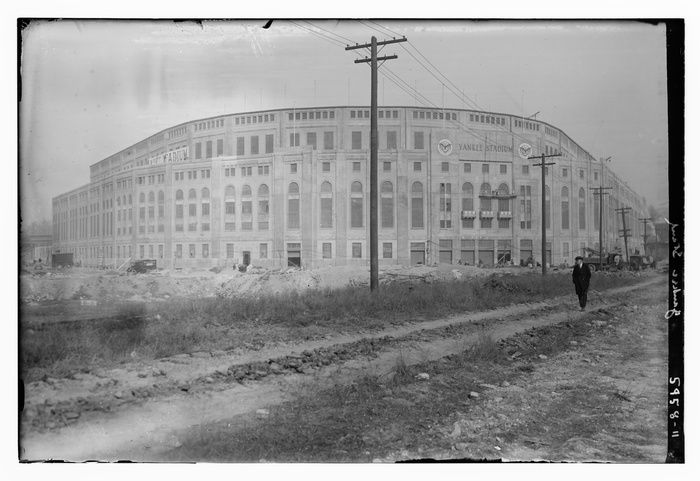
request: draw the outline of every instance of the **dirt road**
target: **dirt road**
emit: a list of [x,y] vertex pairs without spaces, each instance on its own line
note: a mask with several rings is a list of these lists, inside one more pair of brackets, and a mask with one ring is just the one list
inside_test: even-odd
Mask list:
[[[612,316],[612,312],[628,309],[635,302],[649,302],[648,290],[663,296],[663,285],[658,279],[634,286],[592,294],[590,301],[596,310],[582,313],[575,309],[571,296],[534,304],[522,304],[480,313],[403,326],[376,333],[348,335],[249,352],[184,355],[162,360],[148,366],[134,364],[118,370],[80,375],[76,379],[48,380],[28,385],[26,408],[22,418],[23,459],[111,460],[202,459],[208,457],[192,447],[192,431],[223,422],[228,426],[264,422],[274,418],[284,424],[274,413],[279,407],[280,412],[310,392],[319,393],[354,384],[368,376],[378,379],[390,379],[396,376],[397,366],[422,366],[458,355],[484,338],[506,342],[533,330],[590,321],[591,316]],[[396,453],[387,452],[376,458],[377,452],[348,458],[354,460],[395,460],[423,456],[424,452],[407,452],[402,448]],[[538,453],[527,443],[518,448],[494,453],[514,459],[530,459]],[[636,379],[621,396],[629,398],[634,389],[663,379]],[[646,376],[665,366],[665,357],[660,351],[657,357],[649,359],[655,369],[643,371]],[[562,378],[573,375],[566,361],[556,366]],[[345,454],[330,454],[329,460],[344,459]],[[664,345],[654,338],[649,340],[653,348]],[[533,370],[529,382],[541,383]],[[534,396],[532,390],[524,389],[519,395]],[[586,377],[577,373],[569,381],[577,381]],[[512,390],[507,389],[499,396],[503,401]],[[515,350],[513,359],[521,359],[522,353]],[[447,455],[460,454],[449,446]],[[232,456],[233,460],[249,459],[244,456]],[[545,359],[536,356],[537,362],[548,363]],[[445,452],[430,454],[445,457]],[[591,381],[598,380],[593,372]]]

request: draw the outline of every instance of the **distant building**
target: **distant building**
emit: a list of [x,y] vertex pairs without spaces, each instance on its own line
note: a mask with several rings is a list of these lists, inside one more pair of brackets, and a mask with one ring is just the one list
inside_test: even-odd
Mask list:
[[21,259],[21,264],[28,265],[36,262],[40,262],[43,264],[50,264],[50,260],[52,245],[52,236],[49,234],[22,234],[20,245]]
[[[184,123],[160,132],[90,166],[90,183],[53,199],[53,234],[55,251],[72,252],[83,265],[117,266],[129,259],[156,258],[160,267],[205,267],[241,263],[267,266],[367,264],[368,260],[369,188],[369,107],[320,107],[231,114]],[[379,151],[379,258],[384,264],[459,263],[492,265],[500,261],[541,260],[540,171],[527,156],[561,152],[546,174],[548,262],[569,263],[587,247],[598,249],[599,202],[590,189],[604,184],[613,188],[605,199],[603,217],[604,245],[608,250],[620,245],[621,218],[614,208],[631,206],[627,225],[631,229],[630,252],[643,246],[639,217],[646,216],[645,203],[624,182],[559,129],[547,123],[507,114],[453,109],[431,109],[411,107],[383,107],[378,111]]]

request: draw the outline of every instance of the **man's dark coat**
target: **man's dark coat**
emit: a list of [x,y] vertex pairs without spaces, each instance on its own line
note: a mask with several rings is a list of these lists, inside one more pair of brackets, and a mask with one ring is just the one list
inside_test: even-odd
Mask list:
[[591,272],[587,264],[583,263],[580,267],[576,263],[573,269],[573,281],[575,285],[577,294],[588,289],[591,276]]

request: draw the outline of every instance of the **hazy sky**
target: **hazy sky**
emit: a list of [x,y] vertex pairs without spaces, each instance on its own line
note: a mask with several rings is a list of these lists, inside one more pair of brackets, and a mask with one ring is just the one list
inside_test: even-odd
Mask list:
[[[612,156],[611,167],[652,205],[667,201],[667,129],[665,27],[631,22],[489,22],[383,21],[375,23],[310,21],[274,21],[270,29],[262,29],[263,22],[113,22],[67,21],[34,23],[24,31],[22,50],[22,99],[20,111],[22,214],[27,223],[51,218],[51,197],[88,183],[90,165],[162,129],[198,118],[248,110],[331,105],[369,105],[369,68],[352,62],[357,56],[336,42],[367,42],[373,34],[381,40],[391,35],[384,27],[406,36],[411,44],[387,45],[381,53],[400,56],[384,65],[437,106],[473,108],[475,104],[484,109],[527,116],[539,111],[538,118],[563,130],[595,157]],[[425,105],[380,75],[379,105]],[[435,71],[425,59],[465,93],[467,100],[445,89],[413,56]]]

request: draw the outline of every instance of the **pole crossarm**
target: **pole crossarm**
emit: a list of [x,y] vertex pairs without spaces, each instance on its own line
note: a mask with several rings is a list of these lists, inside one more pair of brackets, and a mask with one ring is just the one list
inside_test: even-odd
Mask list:
[[[393,38],[389,40],[377,41],[374,45],[379,46],[397,43],[404,42],[408,40],[405,36],[399,39]],[[366,44],[358,44],[351,46],[349,45],[345,47],[346,51],[350,50],[354,50],[364,48],[371,48],[373,43],[368,43]]]
[[[390,56],[377,57],[376,61],[384,61],[392,59],[396,59],[399,57],[396,55],[388,55]],[[362,59],[357,59],[353,62],[357,64],[362,63],[371,63],[372,59],[368,57],[366,57]]]

